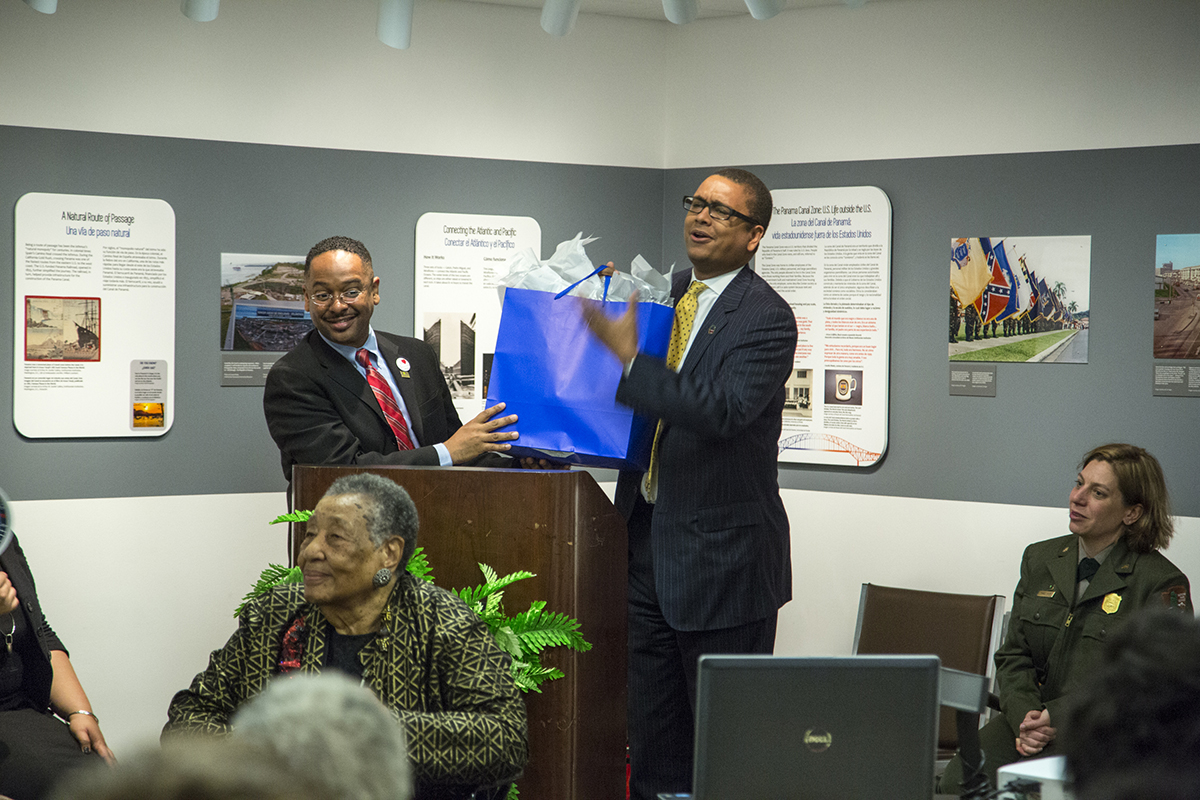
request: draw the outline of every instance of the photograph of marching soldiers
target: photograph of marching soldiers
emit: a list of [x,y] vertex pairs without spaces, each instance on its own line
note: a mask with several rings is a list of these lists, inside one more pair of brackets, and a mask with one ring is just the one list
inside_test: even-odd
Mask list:
[[1090,236],[1066,236],[1058,237],[1003,237],[956,238],[951,240],[949,319],[949,360],[956,361],[1086,363],[1089,325]]
[[1156,258],[1153,354],[1156,359],[1200,359],[1200,234],[1157,235]]

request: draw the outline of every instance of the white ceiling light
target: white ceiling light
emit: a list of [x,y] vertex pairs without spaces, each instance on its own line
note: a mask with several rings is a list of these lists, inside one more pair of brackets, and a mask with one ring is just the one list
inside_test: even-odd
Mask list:
[[181,0],[181,9],[183,14],[193,21],[202,22],[207,22],[215,20],[218,14],[220,0]]
[[557,36],[564,36],[572,30],[576,20],[582,0],[545,0],[541,17],[541,26],[547,33]]
[[681,25],[686,24],[696,19],[698,15],[698,0],[663,0],[664,14],[670,22]]
[[27,5],[33,9],[44,14],[51,14],[55,13],[57,5],[57,0],[23,0]]
[[414,0],[379,0],[379,7],[377,29],[377,36],[382,43],[396,49],[407,49],[411,42],[412,21]]
[[757,20],[766,20],[776,15],[782,11],[786,4],[786,0],[745,0],[746,6],[753,17]]

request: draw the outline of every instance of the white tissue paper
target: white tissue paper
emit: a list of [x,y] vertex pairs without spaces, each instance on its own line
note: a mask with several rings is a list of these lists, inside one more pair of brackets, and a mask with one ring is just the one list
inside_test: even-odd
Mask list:
[[[597,240],[597,237],[584,238],[581,232],[572,239],[560,243],[551,258],[541,262],[533,249],[526,249],[513,255],[506,264],[507,272],[498,279],[498,290],[502,304],[505,288],[529,289],[557,293],[582,280],[568,294],[595,300],[605,299],[605,279],[598,274],[583,280],[597,269],[585,252],[586,245]],[[674,305],[670,295],[671,284],[669,276],[661,274],[639,254],[631,264],[629,272],[616,271],[609,282],[606,300],[626,302],[636,289],[639,301],[647,301],[669,306]]]

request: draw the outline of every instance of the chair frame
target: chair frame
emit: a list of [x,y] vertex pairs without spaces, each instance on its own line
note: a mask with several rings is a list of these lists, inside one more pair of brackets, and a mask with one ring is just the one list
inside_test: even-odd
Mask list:
[[[968,595],[908,589],[863,583],[860,593],[860,599],[852,650],[853,654],[858,655],[869,601],[879,602],[889,599],[894,602],[919,604],[924,601],[931,604],[929,616],[922,618],[921,623],[936,620],[938,605],[961,607],[965,603],[991,605],[988,635],[989,639],[984,670],[979,671],[976,664],[946,664],[945,650],[939,653],[935,647],[930,649],[943,660],[943,665],[967,672],[974,672],[986,676],[988,688],[992,687],[995,675],[994,655],[1000,643],[1004,625],[1005,597],[1000,595]],[[915,646],[908,650],[901,650],[898,654],[917,654],[924,651]],[[949,742],[958,738],[939,733],[939,740]],[[870,649],[870,653],[882,653],[882,650]],[[887,594],[889,598],[881,598],[880,594]]]

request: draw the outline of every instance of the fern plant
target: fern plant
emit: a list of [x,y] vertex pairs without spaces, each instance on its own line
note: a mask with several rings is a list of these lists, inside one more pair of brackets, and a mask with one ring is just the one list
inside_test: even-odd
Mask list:
[[591,650],[591,645],[583,638],[578,621],[561,613],[545,611],[546,601],[534,601],[528,610],[510,618],[505,614],[502,603],[504,588],[517,581],[536,576],[532,573],[523,570],[501,577],[489,565],[478,563],[486,582],[473,588],[459,589],[454,592],[487,624],[499,647],[511,656],[514,681],[524,691],[541,692],[540,683],[564,677],[560,669],[542,666],[539,654],[548,647],[564,646],[577,651]]
[[[578,621],[564,614],[545,611],[546,601],[531,602],[529,609],[512,617],[506,615],[502,602],[505,588],[515,582],[535,577],[533,573],[522,570],[500,577],[491,566],[479,563],[485,582],[474,587],[451,590],[485,622],[500,648],[510,655],[513,679],[523,692],[541,692],[540,684],[565,676],[561,670],[541,665],[540,655],[546,648],[563,646],[582,653],[590,650],[592,645],[583,638]],[[234,613],[238,617],[248,602],[282,584],[303,582],[301,568],[270,564],[261,574]],[[415,577],[433,583],[432,568],[422,548],[416,547],[406,566],[406,571]],[[271,524],[286,522],[305,522],[311,517],[312,511],[295,511],[272,520]]]

